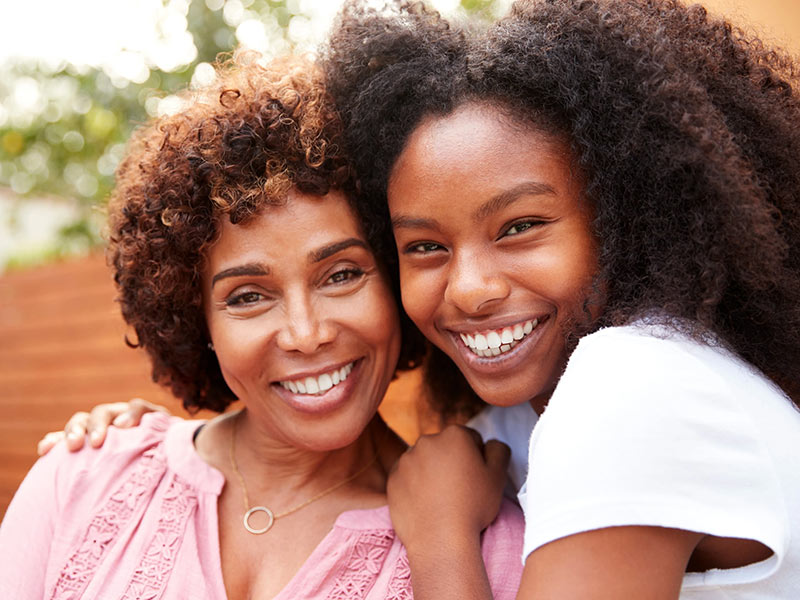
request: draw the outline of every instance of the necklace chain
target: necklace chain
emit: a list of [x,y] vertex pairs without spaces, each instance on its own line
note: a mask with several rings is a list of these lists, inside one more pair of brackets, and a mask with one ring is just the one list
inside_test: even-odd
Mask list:
[[[246,530],[257,535],[267,532],[272,526],[275,520],[289,515],[296,512],[347,484],[355,479],[369,469],[376,461],[378,457],[377,447],[372,459],[360,469],[345,479],[322,491],[301,503],[280,513],[276,514],[270,509],[265,506],[250,506],[249,496],[244,478],[239,469],[235,456],[235,444],[240,411],[234,418],[229,454],[231,466],[238,479],[243,491],[245,513],[243,517],[243,523]],[[268,523],[265,527],[258,529],[252,527],[249,523],[249,518],[256,512],[264,512],[268,518]]]

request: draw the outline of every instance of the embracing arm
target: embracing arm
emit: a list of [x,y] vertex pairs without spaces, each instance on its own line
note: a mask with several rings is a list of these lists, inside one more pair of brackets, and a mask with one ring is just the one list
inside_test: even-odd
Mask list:
[[599,529],[565,537],[546,544],[533,552],[527,558],[518,595],[518,600],[616,600],[620,598],[635,598],[643,600],[678,600],[682,579],[691,554],[704,535],[682,530],[656,527],[624,526]]
[[64,439],[68,449],[73,452],[81,449],[84,444],[84,440],[88,433],[90,445],[96,449],[103,445],[108,427],[112,425],[122,428],[138,426],[143,415],[150,412],[162,412],[169,414],[168,410],[162,406],[154,404],[140,398],[134,398],[127,402],[106,403],[95,406],[89,413],[81,411],[72,415],[62,431],[49,432],[38,442],[37,451],[40,456],[49,452],[60,440]]
[[[398,462],[389,479],[387,492],[393,524],[408,553],[415,599],[422,600],[427,598],[446,599],[475,599],[492,598],[492,590],[481,552],[481,533],[495,518],[500,506],[509,456],[508,447],[493,440],[484,446],[475,432],[464,427],[450,426],[438,435],[422,437]],[[518,561],[519,555],[511,559]]]
[[[498,506],[507,452],[504,446],[490,442],[482,450],[471,431],[460,427],[450,427],[437,436],[425,436],[401,458],[391,475],[388,486],[389,505],[395,527],[408,552],[415,598],[463,599],[493,598],[481,552],[480,533],[493,518]],[[683,530],[657,527],[624,526],[603,528],[564,537],[541,546],[527,558],[517,599],[536,600],[640,598],[646,600],[677,600],[682,580],[689,558],[704,535]],[[520,554],[508,558],[508,568],[516,567]]]

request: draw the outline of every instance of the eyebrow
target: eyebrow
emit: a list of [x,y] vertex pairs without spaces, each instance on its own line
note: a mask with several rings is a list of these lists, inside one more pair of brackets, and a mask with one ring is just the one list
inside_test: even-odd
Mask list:
[[358,247],[369,250],[365,242],[357,238],[347,238],[347,239],[324,246],[309,253],[308,258],[309,262],[314,263],[319,262],[344,250],[351,247]]
[[[536,182],[525,182],[494,196],[478,208],[474,215],[473,220],[477,222],[506,207],[526,195],[556,195],[555,189],[546,183]],[[425,229],[437,231],[443,230],[436,219],[420,218],[403,215],[397,215],[391,219],[392,229]]]
[[[309,253],[308,257],[309,263],[314,263],[319,262],[344,250],[351,247],[359,247],[369,250],[365,242],[356,238],[348,238],[322,247]],[[245,276],[265,276],[270,274],[270,269],[266,266],[260,263],[249,263],[222,270],[213,276],[212,281],[212,288],[218,280],[232,277]]]
[[214,275],[212,279],[212,287],[221,279],[240,276],[262,276],[267,275],[271,272],[265,265],[258,263],[248,263],[223,270]]
[[493,197],[477,209],[474,214],[473,219],[476,223],[512,204],[525,195],[556,195],[555,189],[551,186],[545,183],[531,181],[520,184]]
[[433,219],[411,217],[403,215],[399,215],[391,218],[391,224],[393,229],[400,229],[404,228],[409,229],[426,229],[440,232],[442,228],[437,220]]

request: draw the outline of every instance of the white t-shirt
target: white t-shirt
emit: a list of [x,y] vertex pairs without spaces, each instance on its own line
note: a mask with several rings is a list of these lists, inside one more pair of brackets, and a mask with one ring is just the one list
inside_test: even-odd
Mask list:
[[601,330],[581,340],[530,440],[528,479],[519,496],[526,520],[524,556],[548,542],[579,532],[612,526],[631,525],[660,526],[707,533],[716,536],[759,540],[775,553],[767,560],[740,568],[685,574],[681,599],[787,599],[800,597],[800,413],[777,386],[746,362],[722,348],[701,344],[652,326],[641,324]]
[[530,404],[526,402],[521,404],[508,407],[488,406],[465,424],[480,433],[484,441],[495,439],[507,444],[511,450],[511,456],[508,470],[509,478],[514,488],[514,495],[523,484],[527,475],[528,451],[531,433],[537,421],[537,416]]

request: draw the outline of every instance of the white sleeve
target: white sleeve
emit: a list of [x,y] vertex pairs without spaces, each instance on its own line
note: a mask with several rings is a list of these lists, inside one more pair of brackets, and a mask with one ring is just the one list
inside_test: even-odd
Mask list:
[[527,473],[528,451],[530,437],[538,417],[528,402],[508,407],[488,406],[465,424],[479,432],[484,441],[495,439],[507,444],[511,451],[511,456],[508,469],[509,478],[514,488],[511,497],[515,496],[517,491],[525,480]]
[[640,333],[629,327],[607,329],[583,338],[570,359],[569,364],[533,434],[529,452],[529,471],[522,505],[526,522],[524,556],[550,541],[584,531],[612,526],[633,525],[659,526],[707,533],[714,536],[756,539],[772,549],[778,557],[785,550],[788,522],[777,477],[769,454],[741,403],[747,401],[715,364],[704,360],[700,345],[683,339],[661,339]]

